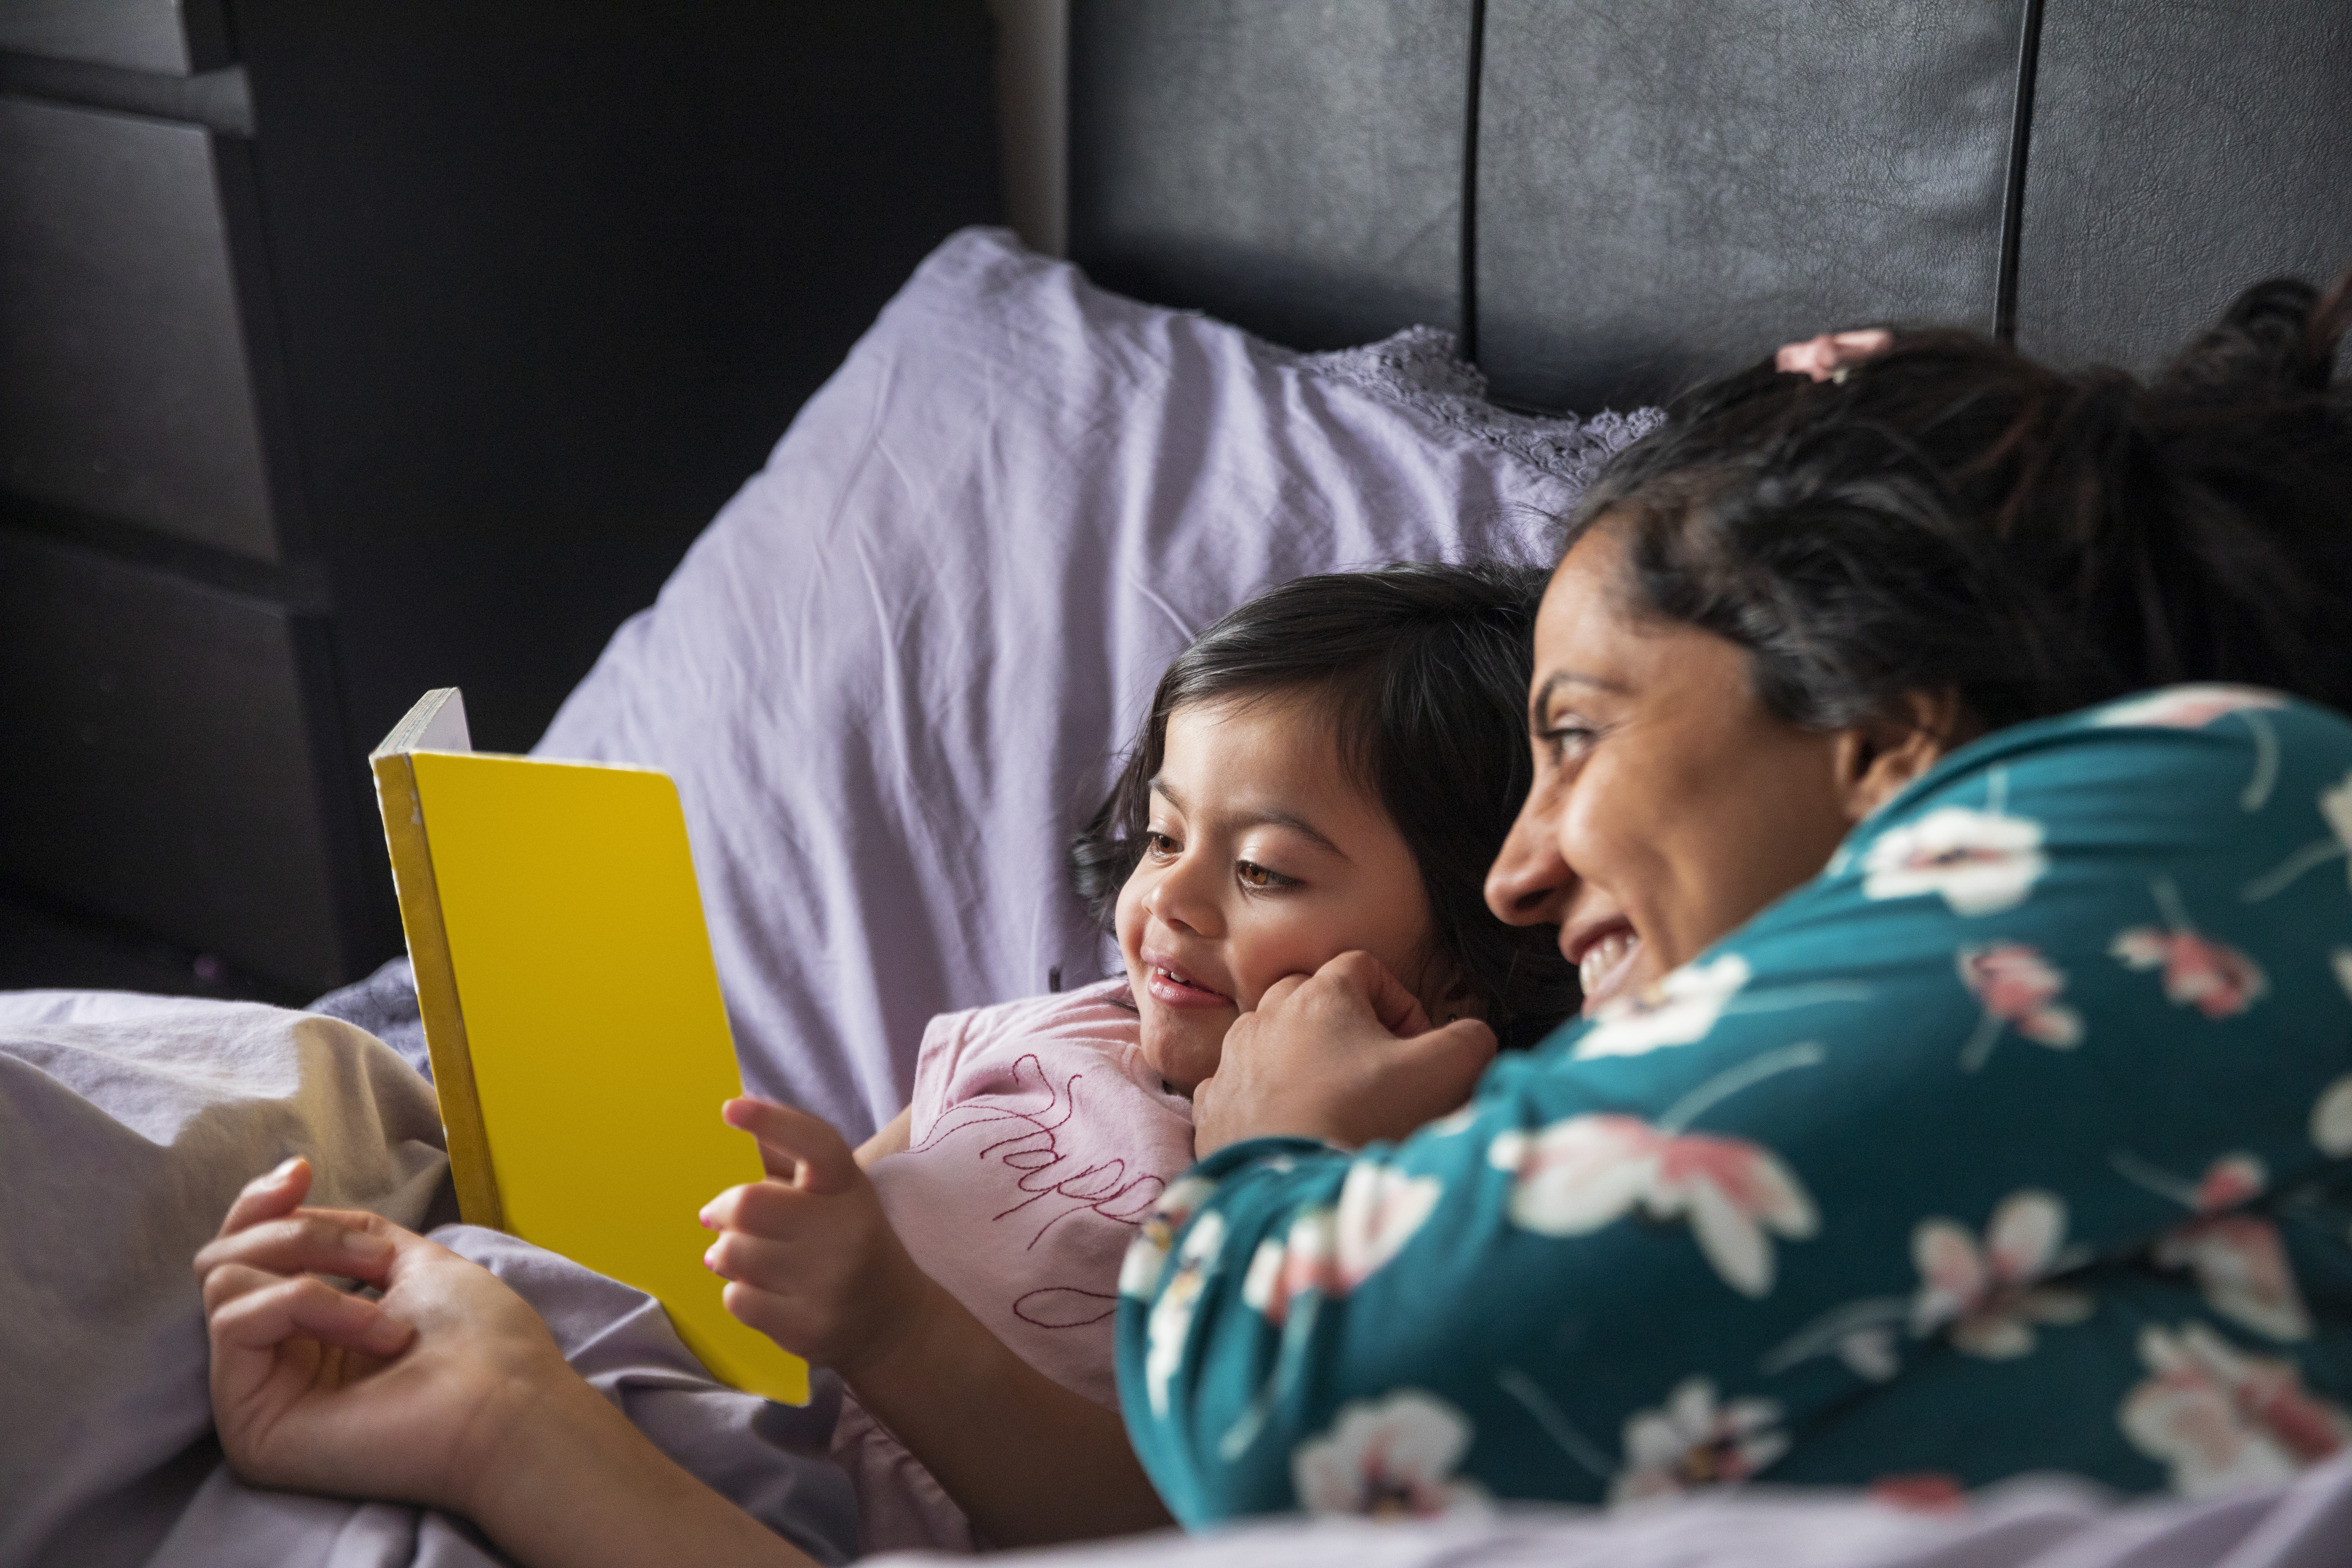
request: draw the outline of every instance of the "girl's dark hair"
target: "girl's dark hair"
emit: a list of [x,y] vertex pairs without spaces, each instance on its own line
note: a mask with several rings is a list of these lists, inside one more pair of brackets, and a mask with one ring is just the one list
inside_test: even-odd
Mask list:
[[1532,770],[1523,716],[1531,671],[1533,622],[1549,574],[1534,567],[1400,563],[1373,571],[1303,577],[1255,597],[1203,632],[1168,668],[1110,795],[1071,847],[1075,886],[1108,931],[1120,889],[1143,852],[1152,781],[1161,767],[1170,715],[1186,705],[1307,693],[1331,718],[1341,765],[1384,806],[1412,854],[1429,900],[1437,949],[1456,963],[1505,1047],[1534,1043],[1578,1007],[1577,975],[1558,952],[1552,929],[1506,926],[1484,904],[1484,880],[1529,786]]
[[1624,543],[1633,601],[1653,613],[1714,631],[1748,650],[1759,700],[1795,723],[1830,728],[1895,713],[1904,693],[1955,689],[1986,728],[2069,710],[2132,690],[2189,679],[2268,685],[2352,710],[2352,390],[2331,383],[2334,353],[2352,317],[2352,271],[2326,296],[2294,279],[2258,284],[2151,384],[2108,368],[2061,374],[1980,335],[1955,331],[1897,331],[1892,348],[1821,384],[1764,364],[1698,388],[1670,407],[1667,424],[1619,456],[1569,519],[1568,544],[1604,521]]

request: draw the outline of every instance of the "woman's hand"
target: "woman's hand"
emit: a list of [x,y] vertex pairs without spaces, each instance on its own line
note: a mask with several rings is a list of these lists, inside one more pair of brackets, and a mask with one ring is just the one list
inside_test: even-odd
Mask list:
[[881,1360],[918,1337],[942,1305],[943,1291],[915,1264],[891,1226],[873,1185],[837,1131],[819,1117],[762,1100],[744,1097],[726,1103],[727,1124],[752,1134],[759,1143],[768,1179],[723,1192],[701,1211],[703,1224],[721,1233],[705,1255],[707,1266],[729,1282],[722,1300],[731,1314],[798,1355],[837,1371],[855,1386]]
[[[566,1365],[537,1313],[487,1270],[373,1214],[299,1207],[312,1181],[309,1163],[294,1159],[247,1185],[215,1238],[194,1258],[211,1339],[213,1405],[223,1447],[238,1475],[263,1486],[401,1500],[475,1514],[509,1434],[520,1430],[573,1389],[595,1398]],[[330,1286],[320,1275],[359,1279],[383,1291],[376,1301]]]
[[1333,959],[1311,976],[1289,976],[1268,989],[1255,1011],[1242,1015],[1226,1035],[1217,1072],[1194,1090],[1195,1152],[1202,1157],[1246,1139],[1284,1134],[1314,1138],[1351,1149],[1380,1139],[1396,1139],[1464,1103],[1496,1049],[1495,1035],[1486,1023],[1465,1019],[1433,1029],[1412,994],[1371,954],[1356,951]]
[[1803,374],[1815,383],[1826,380],[1843,381],[1847,371],[1853,366],[1883,353],[1893,345],[1893,334],[1885,329],[1869,329],[1816,335],[1813,339],[1785,344],[1776,352],[1775,369],[1786,374]]
[[[485,1268],[372,1214],[299,1208],[311,1179],[307,1163],[296,1159],[247,1186],[214,1239],[196,1257],[213,1350],[212,1403],[223,1446],[238,1475],[258,1485],[418,1503],[468,1516],[518,1563],[577,1568],[665,1562],[812,1568],[808,1558],[667,1459],[567,1365],[536,1310]],[[378,1302],[340,1291],[315,1275],[359,1279],[383,1289]]]

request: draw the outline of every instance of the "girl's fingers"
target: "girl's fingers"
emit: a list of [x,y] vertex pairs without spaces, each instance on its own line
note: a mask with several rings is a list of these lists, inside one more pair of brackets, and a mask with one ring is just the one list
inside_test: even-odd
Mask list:
[[404,1232],[376,1215],[351,1211],[299,1210],[283,1217],[260,1221],[207,1244],[195,1257],[193,1268],[202,1279],[226,1265],[238,1265],[280,1275],[319,1273],[383,1283]]
[[269,1352],[289,1339],[302,1338],[378,1357],[391,1356],[407,1345],[415,1329],[373,1301],[337,1290],[321,1280],[307,1275],[289,1279],[238,1264],[217,1268],[206,1282],[208,1321],[215,1345],[221,1351],[251,1354]]
[[704,1255],[705,1265],[723,1279],[760,1284],[766,1288],[785,1284],[806,1271],[807,1258],[795,1258],[794,1249],[787,1244],[730,1228],[711,1244]]
[[217,1235],[225,1237],[260,1221],[284,1215],[300,1205],[311,1184],[312,1171],[307,1160],[296,1155],[245,1184],[226,1215]]
[[849,1190],[862,1176],[849,1145],[829,1123],[805,1112],[748,1096],[728,1100],[722,1108],[722,1117],[729,1126],[751,1134],[758,1142],[768,1174],[817,1194]]
[[784,1239],[801,1233],[816,1215],[809,1205],[828,1196],[773,1178],[727,1190],[704,1206],[698,1216],[705,1228],[714,1230],[740,1230],[772,1238]]
[[736,1281],[728,1283],[722,1292],[722,1303],[731,1316],[792,1351],[800,1320],[782,1297],[748,1283]]

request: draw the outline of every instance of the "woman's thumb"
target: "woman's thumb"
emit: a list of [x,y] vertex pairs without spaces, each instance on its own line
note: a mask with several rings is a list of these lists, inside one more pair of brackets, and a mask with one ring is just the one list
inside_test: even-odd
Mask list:
[[1424,1032],[1403,1042],[1402,1048],[1411,1057],[1433,1096],[1441,1089],[1450,1095],[1449,1106],[1466,1100],[1481,1075],[1497,1054],[1498,1043],[1495,1032],[1483,1020],[1465,1018]]

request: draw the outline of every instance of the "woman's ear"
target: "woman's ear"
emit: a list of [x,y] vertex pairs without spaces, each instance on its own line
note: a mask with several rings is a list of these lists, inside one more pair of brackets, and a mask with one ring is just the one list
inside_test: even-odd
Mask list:
[[1969,738],[1970,721],[1957,689],[1907,694],[1889,715],[1864,721],[1839,732],[1833,757],[1843,810],[1849,823],[1860,823],[1930,770],[1947,754]]

